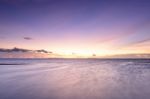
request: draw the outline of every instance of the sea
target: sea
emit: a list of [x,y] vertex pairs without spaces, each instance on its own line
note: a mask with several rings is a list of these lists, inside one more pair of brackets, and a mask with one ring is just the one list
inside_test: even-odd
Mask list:
[[150,59],[0,59],[0,99],[150,99]]

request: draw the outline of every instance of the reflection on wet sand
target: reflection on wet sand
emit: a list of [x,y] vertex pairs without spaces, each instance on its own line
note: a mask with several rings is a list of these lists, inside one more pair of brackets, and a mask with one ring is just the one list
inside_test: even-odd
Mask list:
[[150,69],[146,68],[150,65],[150,60],[113,60],[89,60],[91,59],[85,60],[54,60],[44,60],[38,64],[38,60],[33,60],[34,64],[31,63],[27,65],[15,65],[9,66],[5,65],[1,65],[0,74],[0,99],[149,99],[150,97]]

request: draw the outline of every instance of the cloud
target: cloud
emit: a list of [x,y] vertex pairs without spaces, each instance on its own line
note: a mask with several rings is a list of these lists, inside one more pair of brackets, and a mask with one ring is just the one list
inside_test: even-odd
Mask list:
[[134,59],[139,58],[148,58],[149,60],[150,56],[150,53],[144,53],[146,54],[142,53],[144,54],[124,54],[112,55],[104,57],[106,58],[136,58]]
[[26,49],[18,48],[14,47],[16,48],[8,49],[0,48],[0,58],[51,58],[62,57],[62,56],[56,53],[50,52],[51,51],[41,50],[32,50]]
[[26,40],[32,40],[32,38],[30,37],[22,37]]
[[42,49],[43,50],[32,50],[19,48],[14,47],[13,49],[6,49],[0,48],[0,52],[36,52],[41,53],[52,54],[52,52],[51,51],[47,51]]
[[142,43],[149,42],[150,40],[150,38],[136,42],[136,44],[141,44]]
[[43,50],[36,50],[36,52],[43,53],[49,54],[47,53],[53,53],[48,51],[41,49]]
[[134,42],[131,43],[127,46],[131,45],[130,46],[141,44],[148,42],[150,42],[150,38],[142,40],[141,40]]
[[23,49],[17,48],[16,47],[12,49],[6,49],[0,48],[0,52],[28,52],[32,50]]

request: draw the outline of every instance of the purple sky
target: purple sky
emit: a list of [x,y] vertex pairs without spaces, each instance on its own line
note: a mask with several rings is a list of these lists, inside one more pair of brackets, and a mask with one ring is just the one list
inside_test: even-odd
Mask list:
[[71,53],[73,52],[83,54],[95,53],[100,55],[103,54],[108,54],[141,53],[150,53],[150,1],[148,0],[1,0],[0,3],[0,48],[8,48],[17,47],[31,49],[44,49],[60,53]]

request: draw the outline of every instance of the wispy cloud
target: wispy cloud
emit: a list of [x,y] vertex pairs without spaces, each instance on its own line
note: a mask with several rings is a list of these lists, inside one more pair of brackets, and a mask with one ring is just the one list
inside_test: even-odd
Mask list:
[[144,43],[149,42],[150,42],[150,38],[146,39],[138,41],[131,43],[131,45],[135,45]]
[[104,58],[148,58],[149,59],[150,58],[150,54],[148,53],[144,53],[146,54],[125,54],[113,55],[107,56]]

